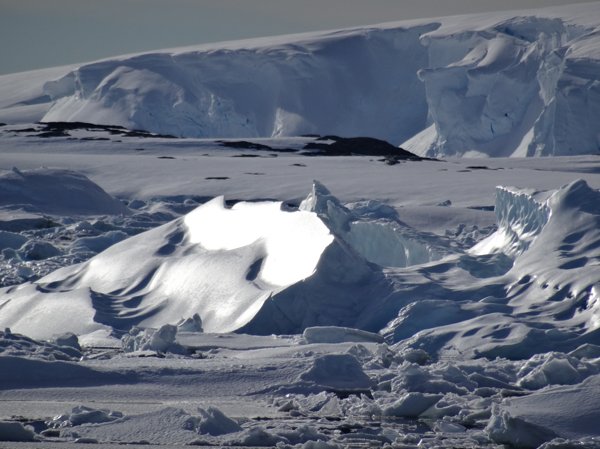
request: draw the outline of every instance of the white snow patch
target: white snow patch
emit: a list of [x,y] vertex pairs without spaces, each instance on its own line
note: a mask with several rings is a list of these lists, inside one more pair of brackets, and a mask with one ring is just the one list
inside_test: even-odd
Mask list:
[[281,203],[274,202],[256,203],[238,203],[230,208],[225,208],[224,197],[214,199],[185,216],[184,222],[188,230],[189,243],[198,244],[210,251],[234,250],[257,243],[264,247],[265,255],[260,264],[257,280],[278,287],[290,285],[312,275],[323,252],[334,239],[328,229],[314,213],[303,211],[283,212]]

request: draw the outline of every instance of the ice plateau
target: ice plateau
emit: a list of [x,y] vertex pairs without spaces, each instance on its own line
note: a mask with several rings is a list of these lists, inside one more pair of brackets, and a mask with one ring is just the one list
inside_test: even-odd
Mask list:
[[386,139],[417,154],[431,156],[471,155],[522,156],[597,154],[600,145],[597,117],[600,110],[600,99],[598,78],[600,7],[596,2],[535,10],[484,14],[392,23],[352,29],[192,47],[111,58],[77,66],[0,77],[0,120],[9,123],[42,121],[49,122],[75,121],[124,127],[183,137],[251,137],[290,136],[310,133],[371,136]]

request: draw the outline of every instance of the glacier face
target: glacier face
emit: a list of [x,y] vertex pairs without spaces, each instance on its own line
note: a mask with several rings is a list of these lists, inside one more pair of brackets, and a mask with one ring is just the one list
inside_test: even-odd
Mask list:
[[393,23],[364,28],[216,44],[113,58],[66,69],[56,78],[57,71],[32,72],[29,87],[21,75],[0,76],[0,93],[9,100],[0,102],[0,120],[13,123],[20,120],[76,121],[115,125],[184,137],[251,137],[290,136],[310,133],[371,136],[386,139],[418,154],[429,156],[547,156],[597,153],[600,143],[597,115],[600,110],[599,80],[600,7],[595,3],[530,11],[498,13]]
[[[232,137],[287,136],[311,133],[356,135],[357,131],[368,136],[383,136],[398,143],[410,137],[422,127],[427,115],[424,88],[417,77],[418,69],[427,64],[427,52],[419,44],[419,36],[436,25],[425,25],[384,30],[377,28],[335,32],[280,44],[255,45],[242,43],[236,48],[193,49],[171,53],[161,52],[102,61],[81,66],[57,80],[47,82],[43,89],[54,101],[42,121],[78,121],[117,125],[186,137]],[[397,107],[402,102],[410,103],[410,108]]]

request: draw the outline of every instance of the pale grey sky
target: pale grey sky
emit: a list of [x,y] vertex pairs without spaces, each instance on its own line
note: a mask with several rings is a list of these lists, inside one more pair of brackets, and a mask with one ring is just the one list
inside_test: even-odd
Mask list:
[[581,2],[581,0],[0,0],[0,74],[88,61],[120,54],[226,40],[328,29],[398,20],[497,10],[532,8]]

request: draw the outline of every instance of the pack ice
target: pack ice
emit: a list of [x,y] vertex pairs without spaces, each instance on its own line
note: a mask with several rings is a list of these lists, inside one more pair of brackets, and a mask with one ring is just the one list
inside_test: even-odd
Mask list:
[[44,121],[75,121],[119,126],[184,137],[248,137],[291,136],[311,133],[372,136],[386,139],[420,155],[436,156],[463,155],[522,156],[595,154],[599,147],[597,118],[600,108],[598,80],[600,5],[593,3],[543,9],[430,19],[319,33],[216,44],[124,56],[76,66],[0,77],[0,120],[10,123]]

